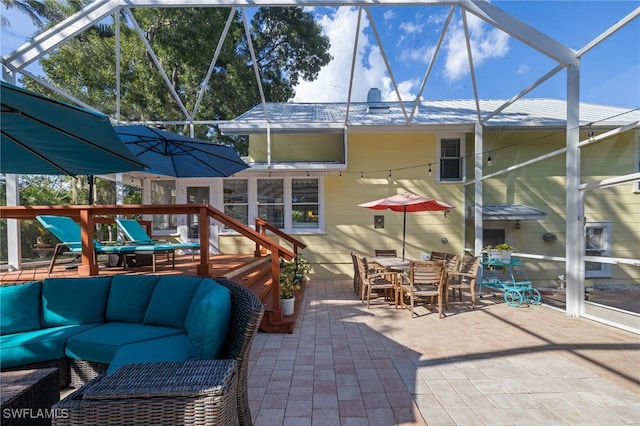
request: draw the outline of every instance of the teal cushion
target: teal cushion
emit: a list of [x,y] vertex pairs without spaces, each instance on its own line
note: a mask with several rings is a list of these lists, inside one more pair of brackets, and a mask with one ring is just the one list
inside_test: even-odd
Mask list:
[[40,308],[42,283],[39,281],[21,284],[0,286],[0,334],[4,335],[26,331],[36,330],[40,328]]
[[[204,279],[195,295],[184,325],[189,337],[188,355],[190,359],[213,359],[217,357],[226,340],[231,313],[231,297],[228,289],[211,279]],[[199,298],[201,290],[209,292],[203,296]]]
[[70,338],[67,342],[65,353],[68,357],[77,359],[106,364],[110,363],[114,355],[119,348],[124,345],[137,342],[184,333],[181,329],[129,323],[110,322],[99,326],[83,333],[78,334]]
[[100,324],[87,324],[85,325],[72,325],[48,328],[1,336],[0,337],[0,364],[2,368],[6,368],[62,358],[65,356],[65,345],[69,337],[88,330]]
[[63,325],[86,324],[91,323],[104,322],[104,314],[111,281],[111,277],[99,277],[95,278],[53,278],[44,280],[42,292],[42,304],[43,312],[42,323],[44,327],[51,327]]
[[111,374],[124,364],[135,363],[167,362],[170,361],[184,361],[188,360],[187,353],[187,333],[182,333],[174,336],[154,339],[142,342],[125,345],[119,348],[115,354],[108,368],[107,374]]
[[202,279],[198,277],[192,277],[162,276],[157,282],[143,321],[146,324],[173,327],[184,329],[185,319],[193,297]]
[[106,309],[105,320],[110,321],[140,323],[143,321],[146,311],[158,278],[152,275],[115,275],[112,279],[111,286]]

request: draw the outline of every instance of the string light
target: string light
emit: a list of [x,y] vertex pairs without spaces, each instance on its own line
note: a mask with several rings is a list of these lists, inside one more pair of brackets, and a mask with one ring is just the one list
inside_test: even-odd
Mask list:
[[391,169],[389,170],[388,179],[391,180],[392,178],[392,174]]
[[[495,150],[504,150],[520,146],[530,143],[533,141],[548,140],[549,137],[564,134],[567,130],[562,130],[555,133],[545,135],[524,140],[519,140],[518,142],[503,146],[499,148],[495,148]],[[639,111],[640,108],[637,108],[616,114],[588,124],[589,128],[588,135],[590,141],[594,141],[594,132],[591,126],[595,123],[612,119],[632,112]],[[467,155],[461,158],[467,158],[474,157],[477,155],[483,156],[488,153],[486,165],[488,166],[492,166],[492,150],[476,154]],[[389,175],[391,175],[394,170],[404,170],[424,167],[425,163],[422,164],[404,167],[397,169],[389,169]],[[432,176],[432,165],[438,163],[427,163],[429,176]],[[383,170],[368,170],[368,172],[375,173],[380,173],[385,171]],[[364,179],[364,171],[360,171],[360,177]],[[353,172],[345,171],[346,175]],[[581,129],[584,125],[576,127]],[[340,174],[342,177],[342,172]]]

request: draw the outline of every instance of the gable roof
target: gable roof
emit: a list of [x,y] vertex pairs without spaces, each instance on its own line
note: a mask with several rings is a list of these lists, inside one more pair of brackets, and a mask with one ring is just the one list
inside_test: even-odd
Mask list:
[[[433,132],[440,127],[449,130],[471,131],[478,121],[475,100],[443,100],[419,102],[415,114],[411,116],[413,103],[404,102],[404,111],[400,102],[385,102],[377,103],[378,108],[370,112],[368,102],[351,103],[347,109],[347,103],[267,103],[265,107],[258,105],[233,120],[220,125],[220,129],[226,134],[241,134],[264,133],[267,126],[266,110],[269,118],[268,125],[273,133],[340,133],[347,127],[349,132],[415,132],[420,127],[429,127]],[[551,128],[566,127],[566,101],[557,99],[521,99],[499,112],[482,124],[488,127],[500,127],[523,128],[542,127]],[[617,107],[580,103],[580,124],[585,126],[591,124],[596,128],[610,128],[622,126],[634,121],[640,121],[640,111]],[[482,120],[503,106],[508,101],[502,100],[479,100],[480,115]]]

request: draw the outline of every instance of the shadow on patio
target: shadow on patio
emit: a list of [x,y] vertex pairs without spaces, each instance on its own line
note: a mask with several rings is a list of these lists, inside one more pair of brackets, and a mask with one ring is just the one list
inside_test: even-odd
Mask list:
[[483,297],[475,312],[462,305],[450,305],[447,318],[439,320],[436,313],[411,319],[408,311],[378,302],[369,310],[357,299],[348,281],[311,281],[299,322],[292,335],[259,333],[253,347],[249,382],[252,413],[257,425],[296,424],[358,424],[381,425],[414,424],[637,424],[640,420],[640,373],[637,368],[637,355],[640,345],[640,336],[584,319],[568,317],[562,312],[543,306],[510,308],[497,297]]

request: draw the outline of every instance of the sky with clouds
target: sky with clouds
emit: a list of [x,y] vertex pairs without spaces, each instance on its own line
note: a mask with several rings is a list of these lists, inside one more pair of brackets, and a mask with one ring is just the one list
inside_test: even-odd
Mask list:
[[[380,88],[384,100],[397,101],[391,76],[395,79],[402,100],[413,100],[418,95],[430,62],[434,62],[421,99],[472,99],[474,95],[462,17],[458,9],[454,13],[437,56],[433,56],[450,9],[443,6],[371,8],[373,23],[363,11],[358,37],[358,46],[353,72],[352,101],[364,101],[369,87]],[[539,79],[557,64],[530,47],[468,13],[467,24],[471,42],[472,58],[479,97],[486,99],[509,99]],[[640,108],[640,23],[637,19],[584,56],[581,66],[581,97],[583,101]],[[544,2],[502,1],[493,4],[575,50],[580,49],[640,5],[638,1],[566,1]],[[343,7],[338,9],[318,8],[314,10],[319,23],[332,42],[331,53],[334,59],[320,74],[316,81],[298,85],[294,100],[298,102],[346,102],[353,57],[355,34],[358,27],[358,12],[356,8]],[[567,74],[563,71],[532,92],[530,97],[548,97],[565,99]],[[386,62],[390,64],[391,74],[387,71]],[[381,50],[376,31],[381,41]]]
[[[319,7],[312,9],[320,26],[331,41],[332,62],[321,71],[315,82],[302,82],[296,89],[295,102],[346,102],[349,92],[352,67],[354,76],[351,89],[351,101],[365,101],[370,87],[380,88],[384,100],[397,101],[393,80],[402,100],[414,100],[419,94],[422,99],[472,99],[474,94],[462,16],[459,9],[455,9],[438,53],[434,55],[450,10],[448,6],[369,7],[370,16],[364,9],[358,26],[359,12],[355,7],[326,8]],[[557,64],[529,46],[468,13],[466,20],[471,41],[473,68],[479,97],[483,99],[509,99],[548,73]],[[581,58],[581,101],[636,108],[640,106],[640,19],[639,17]],[[494,5],[575,50],[582,48],[640,5],[640,0],[612,1],[566,1],[493,1]],[[7,11],[2,7],[2,12],[11,18],[11,28],[2,28],[2,55],[8,53],[26,41],[34,32],[25,17]],[[562,71],[527,96],[565,99],[566,91],[566,73]],[[420,91],[432,60],[432,66],[424,90]],[[358,43],[354,62],[356,30]]]

